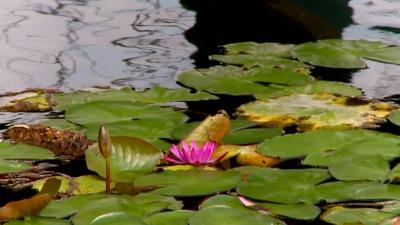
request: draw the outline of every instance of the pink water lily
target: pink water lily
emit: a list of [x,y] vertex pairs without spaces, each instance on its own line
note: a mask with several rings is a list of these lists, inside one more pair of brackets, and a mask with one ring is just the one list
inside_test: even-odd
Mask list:
[[227,153],[221,155],[216,158],[212,159],[212,156],[216,149],[217,144],[211,141],[207,141],[202,147],[198,147],[196,141],[192,141],[190,147],[187,142],[183,141],[181,143],[182,148],[175,144],[171,146],[169,153],[165,155],[164,159],[169,162],[176,164],[202,165],[213,164],[217,162],[223,158]]

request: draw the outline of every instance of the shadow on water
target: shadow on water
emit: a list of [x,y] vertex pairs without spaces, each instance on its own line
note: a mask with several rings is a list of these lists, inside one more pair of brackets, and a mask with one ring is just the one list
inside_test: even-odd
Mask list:
[[[320,2],[311,1],[269,0],[256,0],[252,1],[238,0],[221,0],[215,1],[207,0],[203,1],[185,0],[181,0],[182,5],[187,8],[196,11],[196,24],[191,28],[185,32],[186,38],[198,47],[198,51],[192,56],[197,67],[207,67],[214,64],[208,60],[210,54],[220,53],[220,46],[229,43],[246,41],[292,43],[297,44],[318,39],[335,38],[340,38],[342,29],[350,23],[351,10],[347,5],[347,0],[326,1]],[[336,13],[332,13],[333,6]]]

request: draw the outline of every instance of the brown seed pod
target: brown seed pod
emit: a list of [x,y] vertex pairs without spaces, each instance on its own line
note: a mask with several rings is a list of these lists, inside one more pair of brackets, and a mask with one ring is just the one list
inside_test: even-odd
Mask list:
[[67,159],[75,159],[83,155],[85,150],[90,146],[93,142],[89,140],[82,134],[78,132],[70,130],[58,130],[53,128],[40,125],[16,125],[7,129],[4,133],[4,138],[12,139],[14,141],[46,148],[51,150],[55,155]]

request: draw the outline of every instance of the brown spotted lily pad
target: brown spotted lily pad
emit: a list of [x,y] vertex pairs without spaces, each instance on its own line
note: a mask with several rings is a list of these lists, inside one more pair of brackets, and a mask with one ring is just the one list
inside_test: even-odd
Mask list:
[[239,115],[253,121],[265,124],[269,126],[285,127],[297,125],[299,130],[316,130],[322,128],[370,128],[377,127],[379,123],[385,122],[388,115],[399,106],[390,103],[374,102],[355,98],[351,98],[329,94],[318,94],[312,95],[298,94],[261,101],[256,101],[242,105],[238,109]]

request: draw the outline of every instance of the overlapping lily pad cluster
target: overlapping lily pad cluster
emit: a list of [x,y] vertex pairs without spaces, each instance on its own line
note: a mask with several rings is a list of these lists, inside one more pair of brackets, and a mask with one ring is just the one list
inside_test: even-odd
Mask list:
[[[38,111],[49,109],[63,113],[63,117],[39,121],[37,125],[24,124],[9,128],[5,135],[12,140],[29,144],[14,144],[7,140],[0,144],[0,180],[7,186],[13,177],[37,173],[37,164],[44,160],[52,162],[56,159],[81,160],[84,156],[88,169],[98,174],[75,177],[59,174],[56,178],[62,181],[56,200],[36,200],[40,195],[23,201],[45,206],[42,210],[33,209],[13,201],[0,208],[0,218],[8,221],[5,225],[34,224],[80,224],[201,225],[284,224],[287,220],[314,223],[319,219],[334,224],[393,224],[400,221],[400,168],[398,161],[400,154],[400,136],[373,130],[388,119],[394,124],[400,124],[398,105],[363,98],[361,91],[347,83],[319,80],[312,76],[313,66],[348,69],[362,69],[367,67],[363,59],[399,64],[400,48],[382,43],[364,41],[324,40],[295,46],[272,43],[259,44],[250,42],[225,45],[226,54],[211,56],[225,65],[184,72],[177,77],[180,84],[190,88],[169,89],[160,87],[139,91],[130,88],[80,91],[71,93],[50,93],[44,98],[42,93],[6,103],[3,108],[9,111],[28,104],[31,110],[35,104],[29,101],[41,102]],[[209,101],[223,109],[226,96],[251,96],[256,100],[242,105],[231,115],[222,110],[199,121],[189,121],[190,109],[185,108],[183,102]],[[109,167],[112,194],[104,194],[107,172],[106,162],[97,145],[93,144],[81,156],[67,157],[70,151],[56,151],[52,147],[73,149],[79,142],[96,143],[99,125],[106,127],[110,135]],[[32,187],[40,190],[45,180],[37,180]],[[298,133],[284,134],[286,130],[296,128]],[[43,127],[52,127],[42,133]]]

